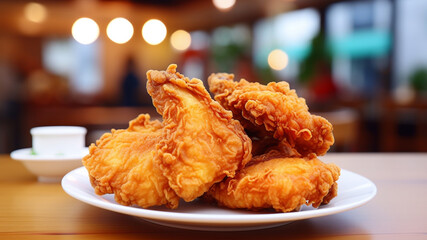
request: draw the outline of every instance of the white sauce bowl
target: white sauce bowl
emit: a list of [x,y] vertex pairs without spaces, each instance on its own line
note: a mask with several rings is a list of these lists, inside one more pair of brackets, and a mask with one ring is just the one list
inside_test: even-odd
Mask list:
[[30,132],[32,136],[32,147],[35,155],[40,155],[70,155],[81,152],[81,151],[85,146],[85,136],[87,131],[85,127],[71,126],[47,126],[43,127],[38,127],[32,128]]

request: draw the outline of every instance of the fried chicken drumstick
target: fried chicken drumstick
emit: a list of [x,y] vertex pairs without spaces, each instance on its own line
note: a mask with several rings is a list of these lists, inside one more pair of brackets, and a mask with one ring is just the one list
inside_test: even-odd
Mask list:
[[297,96],[295,90],[291,90],[288,83],[284,82],[272,82],[267,85],[249,82],[243,79],[238,82],[234,81],[234,74],[219,73],[210,75],[208,81],[211,92],[215,95],[215,99],[225,108],[232,111],[235,119],[238,119],[247,131],[249,135],[254,136],[260,139],[270,136],[277,140],[277,143],[286,146],[293,148],[303,156],[308,156],[309,154],[324,155],[334,142],[332,131],[332,125],[324,118],[309,113],[308,108],[304,99]]
[[178,195],[186,201],[190,201],[204,194],[213,184],[223,180],[225,176],[234,177],[236,171],[244,167],[251,158],[251,141],[238,121],[233,119],[230,111],[225,110],[222,106],[212,99],[204,87],[201,80],[187,78],[176,71],[176,65],[170,65],[166,71],[156,71],[152,70],[147,73],[147,89],[157,110],[163,117],[163,130],[156,147],[154,157],[164,176],[168,179],[169,185]]

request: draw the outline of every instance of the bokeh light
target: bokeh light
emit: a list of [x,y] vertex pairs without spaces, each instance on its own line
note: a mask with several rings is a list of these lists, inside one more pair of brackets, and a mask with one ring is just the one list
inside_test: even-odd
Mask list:
[[24,15],[26,19],[32,22],[37,23],[39,23],[44,22],[47,16],[47,10],[45,6],[41,4],[33,2],[29,2],[31,3],[27,3],[24,8]]
[[80,43],[85,45],[93,43],[98,38],[99,34],[99,28],[97,23],[93,20],[89,18],[79,18],[79,19],[75,21],[72,27],[72,35],[76,41]]
[[283,70],[288,64],[288,55],[283,51],[279,49],[274,49],[268,56],[268,63],[271,68],[275,70]]
[[176,49],[176,50],[183,51],[187,49],[188,49],[191,44],[191,36],[187,31],[183,30],[177,30],[171,35],[171,39],[170,39],[172,47]]
[[127,19],[123,18],[115,18],[108,24],[107,29],[107,35],[112,41],[116,43],[121,44],[128,42],[132,37],[134,32],[134,29],[132,25]]
[[221,11],[227,11],[231,9],[235,4],[236,0],[213,0],[213,3],[215,7]]
[[142,35],[145,41],[150,44],[155,45],[159,44],[165,39],[167,32],[166,25],[165,27],[164,23],[159,20],[155,19],[149,19],[143,26],[142,31]]

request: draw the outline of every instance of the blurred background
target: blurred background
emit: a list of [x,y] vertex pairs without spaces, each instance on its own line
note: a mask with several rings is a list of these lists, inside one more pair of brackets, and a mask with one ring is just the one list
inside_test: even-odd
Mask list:
[[30,127],[49,125],[78,125],[88,128],[87,142],[93,142],[104,132],[114,128],[126,128],[128,122],[140,113],[150,113],[154,118],[158,116],[146,91],[146,71],[150,69],[164,70],[171,63],[177,63],[179,72],[205,81],[211,72],[233,72],[237,79],[244,78],[256,82],[286,81],[306,100],[311,112],[324,116],[333,123],[336,143],[332,151],[374,152],[427,151],[427,1],[423,0],[204,0],[140,0],[124,1],[102,0],[1,0],[0,5],[0,153],[8,153],[16,149],[31,146]]

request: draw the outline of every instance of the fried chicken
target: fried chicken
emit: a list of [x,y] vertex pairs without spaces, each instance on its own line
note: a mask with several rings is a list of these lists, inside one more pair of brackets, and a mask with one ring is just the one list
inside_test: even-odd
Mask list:
[[298,97],[286,82],[263,85],[246,81],[234,82],[231,74],[214,74],[209,77],[209,84],[217,102],[212,99],[200,80],[187,78],[176,71],[176,65],[172,64],[164,71],[147,71],[147,89],[158,112],[162,115],[163,121],[150,121],[150,116],[142,114],[130,122],[128,129],[114,130],[105,134],[94,144],[89,147],[89,154],[83,158],[83,163],[88,171],[91,183],[97,194],[115,194],[115,200],[122,205],[136,205],[146,208],[154,206],[165,205],[172,209],[177,208],[180,198],[189,202],[204,194],[208,198],[215,199],[220,205],[232,208],[256,209],[271,208],[284,212],[297,210],[304,204],[315,206],[329,203],[337,194],[337,180],[341,171],[336,165],[322,163],[316,156],[324,154],[334,142],[331,124],[323,118],[310,114],[304,99]]
[[201,80],[187,78],[176,71],[176,65],[170,65],[166,71],[147,71],[147,89],[157,110],[163,117],[163,130],[156,147],[154,157],[163,174],[168,180],[169,186],[182,198],[186,201],[191,201],[205,193],[213,184],[223,180],[225,176],[234,177],[236,171],[244,167],[251,158],[251,141],[238,121],[232,119],[232,113],[213,100],[205,89]]
[[213,186],[207,194],[206,198],[216,200],[219,205],[232,208],[258,210],[268,208],[273,208],[277,211],[281,212],[298,211],[303,204],[310,205],[317,208],[322,204],[326,204],[337,195],[337,186],[336,182],[339,178],[340,168],[333,164],[325,164],[315,157],[310,159],[306,158],[294,158],[280,157],[280,152],[269,152],[269,153],[255,157],[251,163],[237,174],[235,178],[229,178],[222,182]]
[[130,122],[127,130],[112,130],[111,133],[105,133],[102,137],[89,147],[89,154],[83,158],[83,163],[88,171],[91,183],[98,195],[115,193],[115,200],[122,205],[137,205],[144,208],[159,205],[165,205],[170,208],[177,208],[179,200],[179,198],[168,184],[168,180],[163,175],[159,167],[154,161],[155,144],[161,139],[163,126],[161,122],[157,121],[150,121],[150,116],[147,114],[142,114]]
[[288,146],[294,149],[303,156],[307,156],[311,154],[320,155],[324,155],[335,141],[332,132],[332,125],[324,118],[309,113],[308,108],[304,99],[297,96],[295,90],[291,90],[289,84],[285,82],[272,82],[266,85],[258,83],[252,83],[243,79],[238,82],[233,81],[234,77],[233,74],[220,73],[211,75],[208,80],[211,92],[215,95],[215,99],[225,108],[232,111],[235,119],[238,119],[250,136],[254,136],[260,139],[270,136],[277,140],[283,146]]

